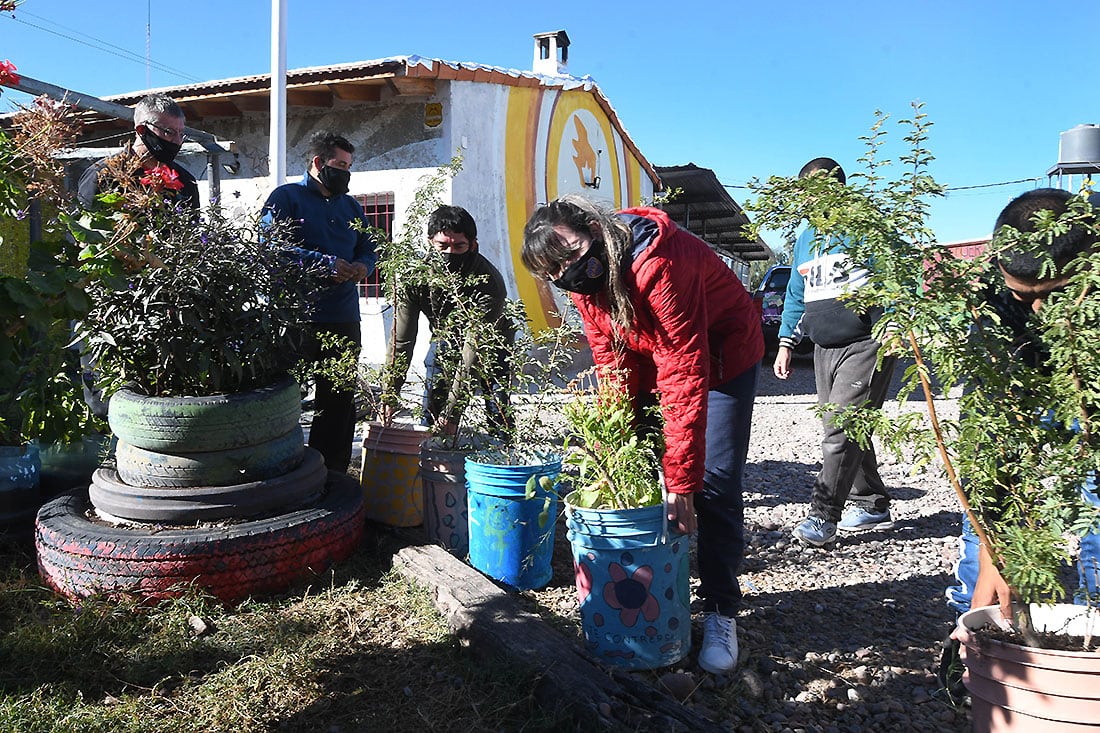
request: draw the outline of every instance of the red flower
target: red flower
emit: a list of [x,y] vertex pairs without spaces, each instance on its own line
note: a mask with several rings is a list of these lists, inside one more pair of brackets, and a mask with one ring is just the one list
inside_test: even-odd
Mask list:
[[148,171],[145,176],[141,177],[140,183],[150,186],[159,191],[165,189],[176,191],[182,190],[183,184],[179,179],[178,175],[173,169],[163,164],[159,164]]
[[637,621],[640,612],[649,623],[656,620],[660,612],[660,603],[649,591],[653,578],[653,569],[649,566],[640,566],[629,578],[623,567],[617,563],[611,563],[608,570],[612,580],[605,584],[603,591],[604,601],[612,608],[620,611],[620,619],[624,626],[632,628]]
[[13,86],[19,84],[20,78],[15,72],[17,67],[7,59],[0,63],[0,85],[9,86]]

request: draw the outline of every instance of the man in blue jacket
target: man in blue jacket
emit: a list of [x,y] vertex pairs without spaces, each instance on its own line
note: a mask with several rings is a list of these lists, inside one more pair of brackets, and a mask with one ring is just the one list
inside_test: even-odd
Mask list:
[[[885,356],[877,369],[879,343],[870,335],[875,313],[856,313],[841,297],[864,285],[869,275],[865,266],[848,260],[842,239],[806,228],[795,244],[779,335],[779,348],[772,370],[779,379],[789,378],[792,351],[805,333],[813,340],[815,381],[820,405],[882,407],[893,372],[895,357]],[[834,425],[832,412],[823,418],[822,467],[814,484],[808,517],[792,531],[802,543],[819,547],[834,544],[838,530],[851,532],[892,528],[890,496],[878,472],[876,455],[872,444],[865,449],[847,435],[843,425]],[[842,185],[847,180],[839,164],[831,158],[818,158],[805,165],[798,176],[833,175]],[[851,499],[852,505],[844,511],[846,500]]]
[[[350,347],[358,358],[361,345],[360,312],[356,285],[374,271],[376,260],[375,243],[362,227],[368,226],[361,205],[348,194],[354,148],[347,139],[332,132],[317,132],[310,139],[308,170],[300,182],[284,184],[270,194],[264,206],[266,216],[293,222],[297,229],[298,253],[306,261],[325,265],[330,273],[329,285],[318,296],[300,356],[309,363],[337,357]],[[354,390],[338,388],[328,378],[318,375],[316,379],[314,414],[308,444],[320,452],[330,470],[345,472],[350,462],[356,419]],[[332,336],[343,340],[339,347],[332,343]]]

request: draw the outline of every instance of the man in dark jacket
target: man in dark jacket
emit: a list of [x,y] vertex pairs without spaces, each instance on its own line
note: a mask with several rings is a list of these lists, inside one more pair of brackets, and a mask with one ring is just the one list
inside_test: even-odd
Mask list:
[[[176,195],[180,203],[197,209],[200,205],[198,188],[194,176],[174,160],[184,140],[185,115],[174,99],[162,94],[150,94],[142,99],[134,108],[134,122],[135,136],[120,156],[138,156],[142,171],[150,171],[159,165],[167,166],[176,176],[181,185]],[[79,180],[77,192],[79,202],[85,206],[91,206],[100,190],[100,174],[106,166],[109,158],[105,158],[86,169]]]
[[[358,356],[361,346],[360,314],[357,284],[373,272],[376,262],[375,243],[365,229],[369,224],[359,203],[348,194],[354,146],[345,138],[330,131],[314,133],[310,141],[308,170],[300,182],[283,184],[270,194],[264,207],[266,217],[295,222],[300,243],[298,253],[304,261],[326,266],[330,273],[329,285],[321,293],[316,303],[301,355],[308,363],[338,358],[349,348]],[[308,444],[323,454],[328,469],[346,473],[350,460],[356,420],[354,389],[335,385],[325,376],[317,375],[313,419]]]
[[[503,278],[494,265],[478,252],[476,222],[463,207],[443,205],[429,216],[427,235],[432,246],[443,258],[447,271],[456,278],[456,292],[450,292],[442,285],[419,284],[400,288],[395,305],[395,337],[387,359],[390,381],[386,386],[386,393],[397,394],[404,382],[417,337],[420,314],[425,316],[432,331],[433,343],[427,379],[425,424],[436,425],[441,435],[455,434],[465,406],[463,378],[454,379],[456,369],[467,373],[484,394],[490,430],[498,435],[509,433],[512,425],[506,345],[512,342],[514,331],[505,314],[506,289]],[[496,328],[490,344],[478,343],[478,336],[471,320],[475,317]],[[392,418],[393,406],[385,406],[382,417],[385,422]],[[453,323],[455,317],[463,318],[463,323]]]

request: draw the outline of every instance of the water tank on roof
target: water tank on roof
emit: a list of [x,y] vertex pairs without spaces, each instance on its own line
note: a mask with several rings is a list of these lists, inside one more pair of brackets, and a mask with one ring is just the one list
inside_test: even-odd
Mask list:
[[1093,124],[1080,124],[1060,134],[1059,157],[1059,164],[1100,163],[1100,126]]

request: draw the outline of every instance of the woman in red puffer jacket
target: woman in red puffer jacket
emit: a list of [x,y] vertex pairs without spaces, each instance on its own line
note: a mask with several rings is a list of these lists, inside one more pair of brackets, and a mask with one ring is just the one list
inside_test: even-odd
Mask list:
[[583,319],[585,331],[597,368],[625,370],[640,418],[643,407],[658,398],[664,420],[665,452],[662,463],[669,495],[668,517],[685,534],[698,530],[698,561],[704,610],[704,640],[699,665],[711,672],[729,672],[737,663],[736,614],[742,598],[737,575],[743,555],[742,475],[748,449],[753,401],[764,348],[761,329],[751,298],[736,276],[703,241],[679,227],[658,209],[638,208],[612,213],[581,196],[568,195],[536,210],[525,227],[522,258],[527,269],[569,293]]

